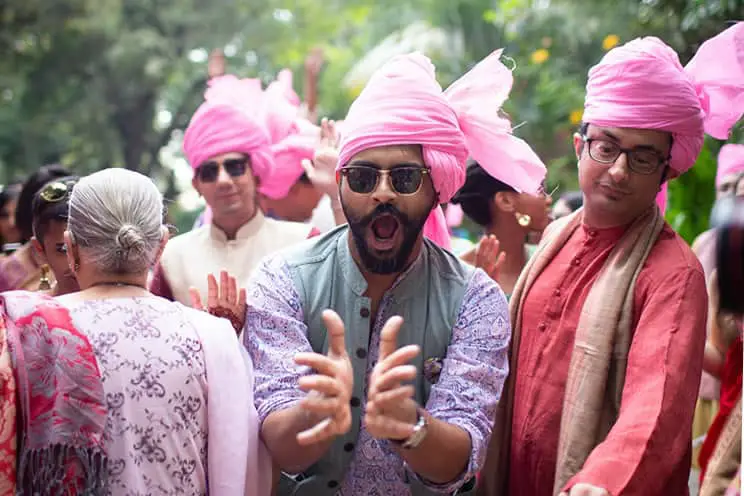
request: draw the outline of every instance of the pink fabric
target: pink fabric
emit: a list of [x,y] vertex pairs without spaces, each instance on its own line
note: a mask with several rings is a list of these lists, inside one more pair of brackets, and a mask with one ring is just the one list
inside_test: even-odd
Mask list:
[[[434,186],[442,203],[448,202],[465,181],[465,161],[471,152],[481,155],[480,160],[495,163],[491,156],[501,156],[502,151],[492,144],[497,142],[510,148],[514,142],[504,137],[511,134],[508,120],[499,117],[498,112],[511,88],[511,74],[500,61],[501,50],[496,50],[443,92],[435,77],[435,68],[429,59],[420,53],[394,57],[373,75],[365,88],[351,107],[344,122],[339,157],[338,169],[345,166],[354,156],[365,149],[394,145],[422,145],[424,163],[430,168]],[[424,228],[424,234],[442,247],[449,248],[451,243],[443,211],[437,207],[430,216]]]
[[674,141],[671,153],[670,166],[681,174],[692,167],[702,147],[705,131],[718,139],[727,139],[730,128],[744,112],[744,23],[737,24],[703,44],[687,67],[683,68],[675,51],[656,37],[638,38],[622,46],[610,50],[598,64],[590,70],[583,118],[585,122],[603,126],[662,130],[672,133]]
[[464,213],[461,206],[458,204],[453,203],[449,203],[446,208],[445,215],[446,223],[449,228],[461,226],[464,218]]
[[727,176],[740,174],[744,173],[744,145],[740,144],[727,144],[722,147],[719,153],[718,158],[716,181],[716,187],[720,186],[723,178]]
[[204,162],[215,156],[233,152],[250,155],[252,172],[261,180],[273,165],[273,157],[270,147],[269,135],[263,123],[261,112],[262,93],[259,81],[247,79],[241,80],[229,75],[210,80],[208,89],[205,93],[205,101],[194,114],[185,132],[183,146],[184,152],[192,168],[196,169]]
[[663,216],[665,214],[668,202],[668,181],[665,181],[661,187],[660,191],[657,195],[656,202]]

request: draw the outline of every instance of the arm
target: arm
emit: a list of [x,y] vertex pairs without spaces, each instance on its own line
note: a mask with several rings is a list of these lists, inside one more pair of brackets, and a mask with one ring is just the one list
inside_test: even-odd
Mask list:
[[330,441],[302,447],[297,441],[297,434],[317,424],[320,419],[304,410],[299,403],[305,396],[298,384],[300,377],[308,373],[308,368],[295,366],[294,357],[297,352],[312,352],[303,318],[300,298],[295,289],[286,265],[281,259],[273,258],[263,262],[255,271],[248,286],[248,307],[243,338],[254,364],[255,380],[254,396],[261,426],[261,435],[276,464],[283,470],[292,473],[300,472],[317,461],[331,445]]
[[707,309],[704,274],[698,268],[671,272],[650,290],[640,315],[630,348],[619,418],[604,441],[593,450],[580,472],[567,483],[563,491],[581,482],[606,489],[613,496],[623,494],[661,494],[665,483],[681,465],[690,450],[692,422],[701,373]]
[[426,407],[428,414],[432,417],[426,437],[416,449],[398,450],[410,469],[427,485],[435,489],[452,492],[473,477],[481,469],[492,430],[495,412],[508,371],[507,350],[511,334],[507,302],[502,291],[483,271],[477,270],[465,294],[438,382],[433,386]]

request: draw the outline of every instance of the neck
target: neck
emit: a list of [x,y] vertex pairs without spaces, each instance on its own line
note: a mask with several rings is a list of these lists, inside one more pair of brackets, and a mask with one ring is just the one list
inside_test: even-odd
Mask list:
[[396,280],[416,259],[420,253],[423,242],[422,236],[419,237],[404,267],[401,271],[390,274],[379,274],[367,270],[363,263],[350,233],[348,240],[353,259],[360,270],[367,284],[367,293],[370,298],[375,299],[379,297],[392,287]]
[[609,215],[603,212],[593,211],[590,206],[585,204],[583,212],[583,223],[587,226],[597,229],[607,229],[626,226],[633,222],[640,214],[623,216],[613,215]]
[[242,215],[213,217],[212,224],[224,233],[228,240],[232,240],[236,239],[237,233],[240,229],[254,219],[257,213],[255,208],[250,214]]
[[122,289],[126,288],[131,289],[138,288],[143,290],[147,290],[147,284],[148,274],[111,274],[99,272],[88,272],[81,269],[76,275],[81,290],[87,290],[93,288],[117,288]]
[[70,278],[65,276],[60,280],[58,279],[53,291],[53,296],[59,296],[74,293],[80,291],[80,288],[77,282],[74,278]]
[[520,273],[526,262],[525,243],[527,233],[524,228],[520,226],[512,215],[508,214],[499,214],[495,222],[490,225],[486,230],[487,234],[493,234],[499,241],[500,249],[506,255],[502,272],[509,273]]

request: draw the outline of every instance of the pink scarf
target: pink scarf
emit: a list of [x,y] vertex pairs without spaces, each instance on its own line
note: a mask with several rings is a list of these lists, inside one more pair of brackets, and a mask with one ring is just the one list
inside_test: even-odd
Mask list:
[[[339,169],[344,166],[357,154],[366,149],[385,146],[410,144],[422,146],[424,162],[431,170],[432,179],[441,204],[449,201],[465,181],[465,162],[470,153],[478,161],[496,165],[503,156],[524,157],[524,143],[511,136],[509,121],[497,115],[511,88],[511,72],[500,62],[501,50],[496,50],[443,92],[435,77],[435,68],[429,59],[420,53],[394,57],[373,75],[365,88],[351,107],[345,120],[338,165]],[[424,228],[424,234],[442,247],[450,248],[450,236],[442,209],[437,207],[431,213]],[[528,192],[537,191],[534,180],[540,173],[526,174],[504,172],[514,181],[518,188]]]

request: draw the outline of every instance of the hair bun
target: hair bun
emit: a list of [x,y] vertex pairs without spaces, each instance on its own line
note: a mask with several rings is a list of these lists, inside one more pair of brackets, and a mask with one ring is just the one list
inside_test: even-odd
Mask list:
[[145,249],[145,241],[139,229],[133,225],[127,224],[120,228],[116,237],[116,244],[118,249],[123,252],[128,252],[133,251],[137,252]]

